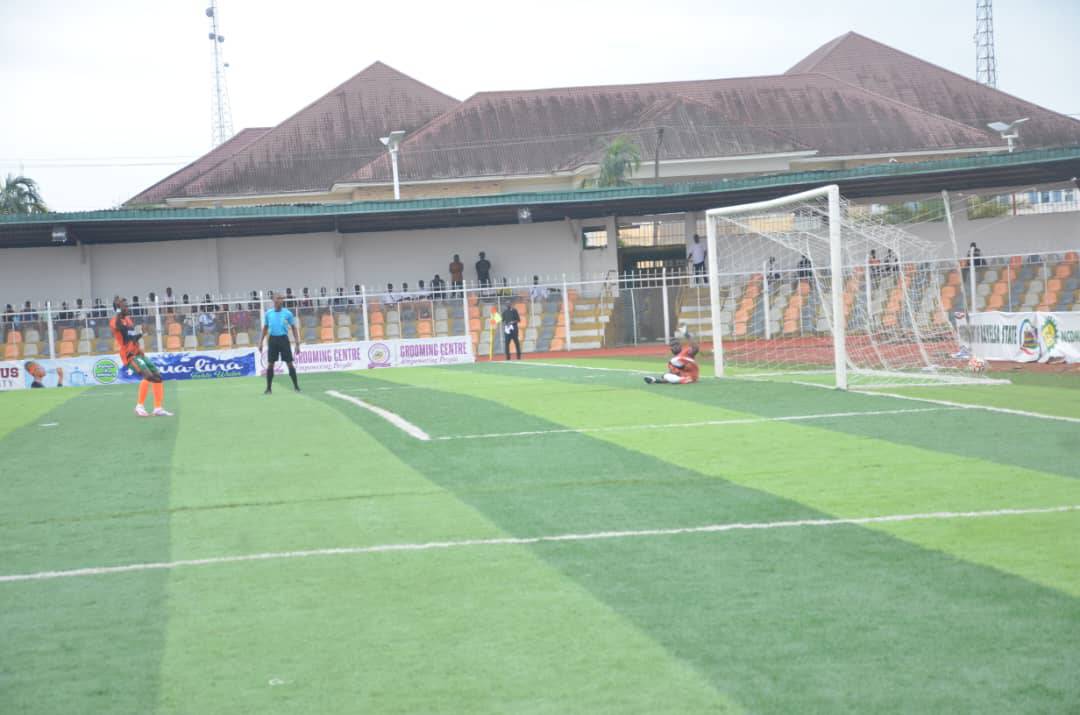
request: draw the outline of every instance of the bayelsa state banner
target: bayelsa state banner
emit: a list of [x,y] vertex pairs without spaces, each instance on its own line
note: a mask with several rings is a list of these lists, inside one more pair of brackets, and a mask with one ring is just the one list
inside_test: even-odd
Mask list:
[[1053,359],[1061,359],[1071,363],[1080,361],[1080,312],[994,312],[971,313],[969,326],[966,321],[960,321],[957,326],[961,342],[969,348],[974,355],[987,360],[1019,362],[1047,362]]

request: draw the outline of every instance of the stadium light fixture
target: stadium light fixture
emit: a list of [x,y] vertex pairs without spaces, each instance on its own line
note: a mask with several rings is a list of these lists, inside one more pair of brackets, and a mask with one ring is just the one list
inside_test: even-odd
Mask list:
[[399,146],[401,141],[404,137],[406,132],[402,130],[394,130],[386,137],[381,137],[380,140],[388,149],[391,159],[393,179],[394,195],[394,200],[400,200],[400,191],[397,156]]
[[1014,151],[1014,141],[1019,137],[1018,126],[1022,123],[1029,121],[1030,118],[1022,118],[1009,123],[998,121],[987,124],[988,128],[999,133],[1006,142],[1009,154]]

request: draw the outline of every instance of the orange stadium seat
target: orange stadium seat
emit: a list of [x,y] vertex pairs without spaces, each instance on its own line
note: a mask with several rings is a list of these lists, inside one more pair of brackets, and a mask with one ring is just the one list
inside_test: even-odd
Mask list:
[[231,333],[226,332],[219,335],[217,344],[219,348],[227,349],[233,347],[233,339]]
[[169,335],[166,339],[166,350],[171,352],[176,351],[180,351],[182,347],[181,337],[178,335]]
[[549,348],[550,351],[560,351],[565,349],[565,343],[563,339],[558,337],[552,339]]
[[73,328],[63,328],[60,339],[61,341],[65,341],[76,342],[78,339],[78,332]]
[[1075,264],[1080,262],[1080,254],[1074,251],[1070,251],[1065,254],[1064,260],[1069,263]]
[[380,322],[369,325],[369,338],[374,340],[383,339],[385,335],[384,324]]
[[320,332],[320,340],[323,342],[333,342],[335,338],[334,335],[334,330],[332,326],[325,326],[321,327]]
[[377,310],[372,310],[369,316],[369,325],[383,325],[385,322],[385,318],[384,314],[381,309]]
[[432,321],[428,320],[420,320],[417,324],[417,330],[419,337],[431,337],[433,333],[433,328]]
[[57,351],[58,356],[63,357],[69,357],[75,355],[75,341],[69,340],[63,340],[58,344]]
[[15,343],[9,343],[5,345],[4,356],[4,360],[17,360],[20,356],[20,352],[19,345]]
[[182,327],[180,323],[176,322],[170,322],[167,329],[167,335],[170,336],[177,336],[177,337],[182,335]]
[[12,330],[7,333],[6,342],[8,344],[19,344],[23,342],[23,336],[21,332],[17,330]]
[[329,314],[323,314],[321,317],[320,327],[325,328],[332,328],[334,324],[333,321],[333,316]]

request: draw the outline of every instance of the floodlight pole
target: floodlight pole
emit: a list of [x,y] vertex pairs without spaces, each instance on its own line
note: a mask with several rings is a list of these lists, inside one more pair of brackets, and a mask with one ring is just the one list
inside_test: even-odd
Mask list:
[[393,183],[394,195],[394,200],[400,200],[400,191],[398,161],[398,150],[400,142],[404,137],[405,133],[403,130],[394,130],[386,137],[381,137],[380,140],[388,149],[391,159]]

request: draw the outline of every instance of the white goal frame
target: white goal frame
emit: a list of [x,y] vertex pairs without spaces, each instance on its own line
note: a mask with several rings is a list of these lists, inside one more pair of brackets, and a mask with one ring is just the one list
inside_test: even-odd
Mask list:
[[[831,184],[814,189],[764,201],[712,209],[706,211],[709,293],[710,297],[714,360],[714,373],[716,377],[724,377],[723,336],[717,249],[717,230],[714,218],[739,213],[770,210],[801,201],[827,197],[829,218],[830,269],[833,277],[843,276],[843,262],[840,193],[838,184]],[[843,292],[834,288],[831,292],[833,354],[836,389],[848,389],[845,320],[835,317],[844,315]]]

